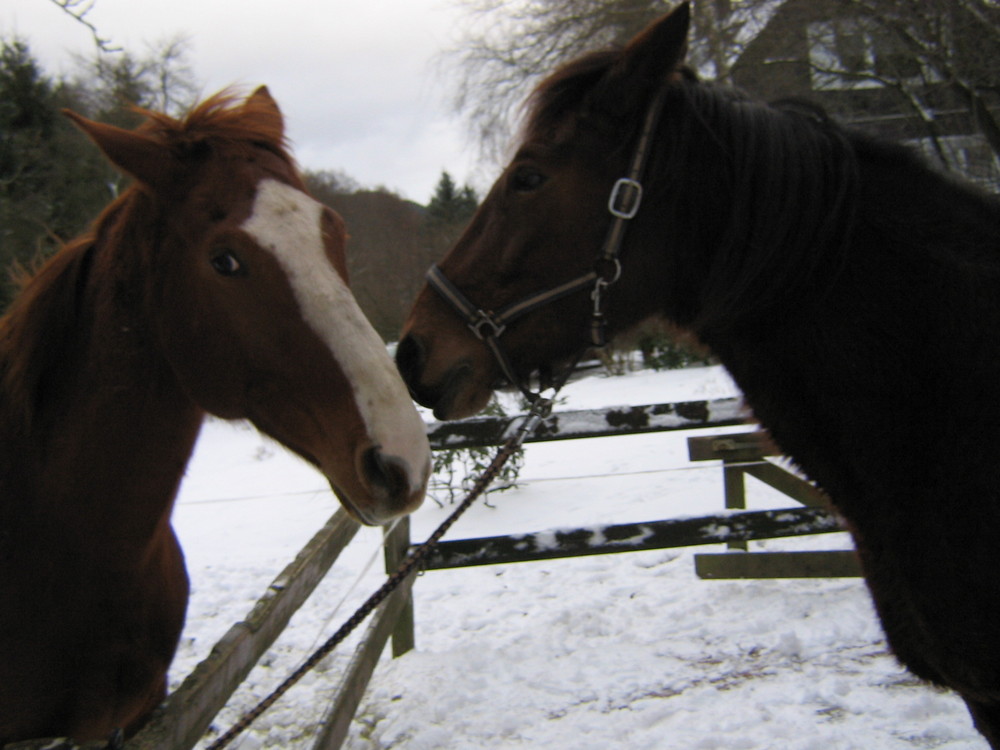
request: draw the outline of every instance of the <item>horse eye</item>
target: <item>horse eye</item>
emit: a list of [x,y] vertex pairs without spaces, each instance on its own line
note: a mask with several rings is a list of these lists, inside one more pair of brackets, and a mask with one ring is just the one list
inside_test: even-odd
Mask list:
[[243,266],[237,257],[230,251],[226,250],[214,255],[210,260],[213,269],[222,276],[231,277],[238,276],[243,274]]
[[514,171],[512,179],[512,188],[518,192],[530,192],[535,190],[542,186],[548,179],[546,175],[537,169],[530,167],[520,167]]

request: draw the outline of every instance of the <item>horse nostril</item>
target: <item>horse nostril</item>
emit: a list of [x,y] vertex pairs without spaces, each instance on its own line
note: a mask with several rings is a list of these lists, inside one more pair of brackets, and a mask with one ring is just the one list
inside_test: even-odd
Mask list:
[[374,494],[390,501],[402,501],[409,497],[409,481],[405,463],[397,457],[384,455],[377,446],[366,450],[362,457],[361,466],[364,477],[368,482]]
[[418,383],[420,374],[423,369],[425,361],[425,350],[423,345],[415,336],[408,335],[399,342],[396,353],[396,365],[412,394]]

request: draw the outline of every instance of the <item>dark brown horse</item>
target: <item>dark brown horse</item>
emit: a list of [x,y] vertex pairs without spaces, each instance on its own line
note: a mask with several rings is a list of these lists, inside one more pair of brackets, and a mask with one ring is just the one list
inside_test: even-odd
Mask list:
[[136,181],[104,211],[91,232],[61,249],[28,284],[0,324],[0,743],[35,737],[71,736],[79,740],[107,738],[117,727],[132,732],[164,695],[166,673],[182,626],[189,591],[182,554],[169,522],[174,498],[205,413],[250,421],[321,469],[350,513],[364,523],[379,523],[414,509],[422,499],[430,462],[425,430],[387,351],[359,309],[346,284],[344,227],[338,216],[309,197],[284,144],[282,115],[263,87],[243,102],[224,94],[205,101],[182,121],[155,113],[135,132],[71,117],[112,162]]
[[[620,50],[586,55],[555,72],[535,92],[522,144],[468,228],[416,301],[396,358],[414,396],[443,419],[467,416],[482,407],[497,384],[555,370],[588,343],[596,287],[611,334],[658,315],[694,333],[720,357],[777,443],[824,489],[851,524],[881,620],[896,655],[917,675],[960,692],[979,728],[996,749],[1000,742],[1000,486],[1000,203],[935,172],[906,149],[842,128],[806,105],[768,106],[695,80],[682,66],[689,16],[684,4]],[[606,207],[615,181],[627,175],[650,107],[655,107],[641,203],[628,225],[620,253],[595,265],[613,220]],[[628,216],[637,206],[638,188],[626,182],[614,197],[615,211]],[[569,283],[570,290],[541,300],[533,296]],[[509,376],[480,337],[500,348]]]

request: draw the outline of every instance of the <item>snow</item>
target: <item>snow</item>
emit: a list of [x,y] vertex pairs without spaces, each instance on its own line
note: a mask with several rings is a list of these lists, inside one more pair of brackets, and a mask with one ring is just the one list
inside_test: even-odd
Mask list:
[[[710,750],[822,750],[930,748],[981,750],[987,745],[974,730],[961,699],[914,680],[889,654],[863,582],[857,579],[752,581],[703,581],[694,574],[693,554],[724,550],[718,545],[694,549],[653,551],[427,572],[415,582],[416,649],[397,659],[383,655],[344,746],[353,750],[429,750],[494,748]],[[314,470],[246,425],[209,421],[205,425],[173,515],[193,584],[187,624],[170,677],[174,688],[228,628],[243,617],[299,549],[338,507],[335,499]],[[722,472],[717,462],[688,463],[686,438],[706,430],[529,444],[518,488],[480,500],[455,526],[445,539],[522,534],[555,539],[552,530],[718,513],[722,508]],[[215,729],[225,730],[321,644],[384,579],[380,530],[363,528],[289,627],[216,720]],[[663,373],[638,372],[619,377],[591,376],[567,386],[557,410],[737,397],[738,392],[722,368],[712,367]],[[232,748],[308,748],[358,639],[356,634],[266,713]],[[751,549],[843,549],[851,547],[846,534],[752,543]],[[412,519],[414,541],[426,538],[453,508],[428,499]],[[793,503],[753,479],[746,480],[751,509],[784,508]]]

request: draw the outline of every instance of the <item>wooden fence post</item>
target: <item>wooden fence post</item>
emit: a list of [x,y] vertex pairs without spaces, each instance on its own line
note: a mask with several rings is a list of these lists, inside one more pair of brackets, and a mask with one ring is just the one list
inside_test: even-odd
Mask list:
[[[746,508],[746,497],[743,466],[733,466],[733,460],[723,458],[724,500],[726,510],[742,510]],[[733,541],[727,543],[727,549],[732,550],[747,551],[749,547],[747,541]]]
[[[390,575],[396,570],[408,554],[410,545],[410,516],[405,516],[399,520],[391,530],[385,533],[384,544],[385,571]],[[392,632],[392,651],[393,657],[398,657],[415,647],[415,633],[414,610],[412,596],[407,596],[399,614],[396,625]]]
[[[765,432],[688,438],[689,456],[692,461],[722,460],[725,485],[726,509],[745,507],[745,475],[749,474],[805,506],[812,508],[827,508],[828,503],[824,495],[809,482],[773,463],[765,461],[765,456],[780,455]],[[746,543],[730,543],[726,554],[695,554],[695,569],[699,577],[708,579],[765,578],[855,577],[861,575],[860,565],[853,550],[786,552],[749,552]]]
[[363,636],[336,692],[334,701],[322,722],[312,750],[336,750],[340,748],[349,731],[350,726],[388,638],[404,607],[412,603],[412,588],[415,574],[408,577],[376,610],[372,621]]

